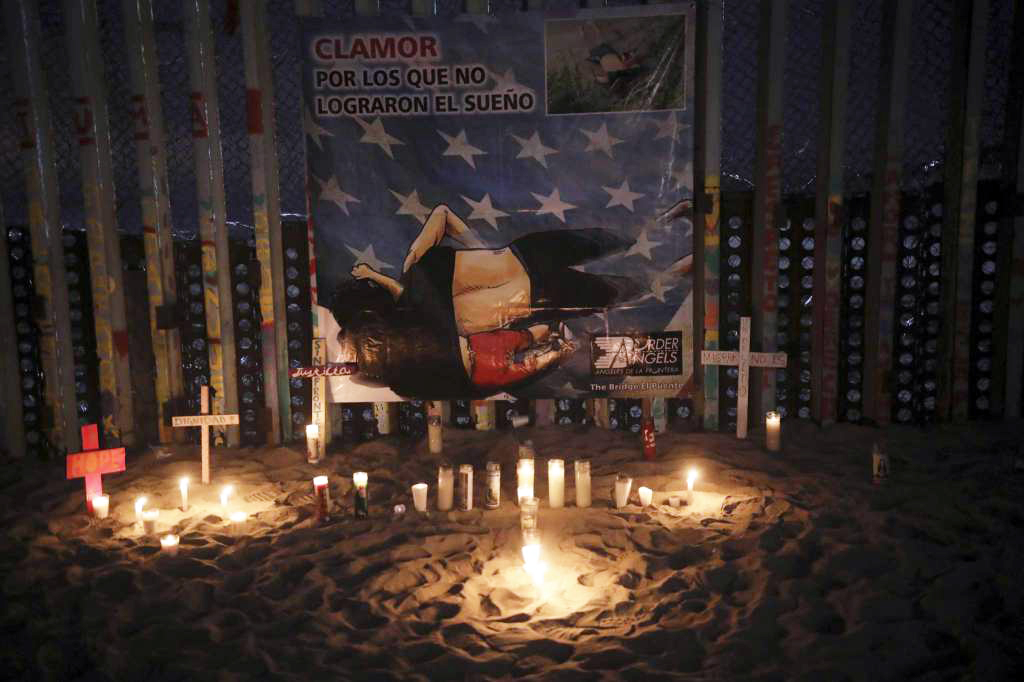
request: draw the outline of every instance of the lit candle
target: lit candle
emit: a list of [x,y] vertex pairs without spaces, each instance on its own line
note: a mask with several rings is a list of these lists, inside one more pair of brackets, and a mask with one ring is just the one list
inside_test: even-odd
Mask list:
[[153,535],[156,531],[156,524],[159,518],[159,509],[144,509],[142,513],[143,530],[145,535]]
[[230,497],[234,491],[234,486],[229,484],[222,487],[220,494],[220,503],[224,511],[227,512],[228,501]]
[[525,534],[531,531],[536,531],[538,524],[538,517],[539,499],[535,497],[524,497],[520,499],[520,509],[521,529]]
[[582,508],[591,507],[591,462],[585,458],[574,462],[575,472],[576,498],[576,506]]
[[681,507],[682,503],[682,498],[678,496],[674,495],[669,497],[669,502],[670,506],[676,508]]
[[423,513],[427,511],[428,484],[420,482],[411,486],[414,504],[415,509],[419,512]]
[[642,486],[638,488],[638,494],[640,501],[642,507],[646,507],[651,506],[653,499],[653,491],[650,487]]
[[486,477],[485,498],[484,505],[486,509],[498,509],[500,505],[500,494],[501,486],[500,482],[501,476],[501,468],[500,463],[491,461],[486,463]]
[[538,587],[542,584],[546,570],[546,565],[541,559],[541,547],[538,533],[535,530],[524,534],[524,543],[521,550],[524,564],[524,570],[530,577],[533,583]]
[[160,537],[161,549],[162,553],[172,556],[177,555],[179,546],[179,536],[174,534],[168,534]]
[[693,492],[694,484],[698,477],[698,471],[694,468],[690,468],[687,473],[686,481],[687,485],[687,491],[686,500],[687,504],[693,504]]
[[529,416],[516,414],[517,415],[512,416],[510,421],[512,426],[516,428],[524,427],[529,425]]
[[356,518],[368,518],[368,495],[367,490],[368,476],[366,472],[354,472],[353,474],[354,496],[355,494],[354,509]]
[[319,425],[315,423],[306,424],[307,457],[307,461],[314,464],[320,461],[319,450]]
[[517,463],[517,488],[520,498],[534,496],[534,482],[535,460],[531,457],[521,457]]
[[459,466],[460,509],[463,511],[469,511],[473,509],[473,466],[470,464],[464,464]]
[[143,526],[143,522],[142,513],[148,501],[148,497],[142,496],[135,499],[134,506],[136,522],[141,530]]
[[103,519],[108,518],[109,508],[109,495],[97,495],[92,498],[92,502],[93,512],[96,518]]
[[324,475],[313,477],[315,512],[315,522],[321,523],[329,519],[329,509],[330,501],[329,494],[328,477]]
[[447,511],[451,509],[453,505],[454,491],[454,472],[453,468],[450,464],[444,463],[439,466],[438,473],[438,489],[437,506],[439,511]]
[[552,508],[560,508],[564,506],[564,460],[560,459],[548,459],[548,478],[549,506]]
[[517,504],[522,504],[523,499],[532,497],[532,490],[528,488],[522,487],[524,488],[517,488]]
[[781,445],[781,417],[779,412],[773,411],[766,412],[765,423],[765,446],[767,451],[772,452],[779,452]]
[[632,483],[632,478],[619,473],[615,482],[615,487],[614,491],[616,508],[621,508],[627,505]]
[[235,535],[241,535],[245,533],[247,529],[248,515],[246,512],[238,510],[231,513],[229,517],[232,529]]
[[442,406],[440,401],[428,401],[427,406],[427,415],[428,447],[431,454],[439,454],[443,451]]
[[188,501],[189,477],[182,477],[179,481],[179,486],[181,498],[181,509],[183,512],[187,512],[189,507]]

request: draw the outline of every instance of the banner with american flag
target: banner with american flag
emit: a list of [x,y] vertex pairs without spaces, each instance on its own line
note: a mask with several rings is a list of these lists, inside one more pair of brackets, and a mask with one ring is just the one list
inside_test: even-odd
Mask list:
[[357,17],[341,22],[308,20],[304,27],[304,126],[317,266],[319,334],[328,340],[328,363],[351,363],[354,374],[330,377],[332,400],[357,402],[413,398],[639,396],[687,396],[692,360],[693,3],[544,14],[537,12],[445,18],[397,16]]

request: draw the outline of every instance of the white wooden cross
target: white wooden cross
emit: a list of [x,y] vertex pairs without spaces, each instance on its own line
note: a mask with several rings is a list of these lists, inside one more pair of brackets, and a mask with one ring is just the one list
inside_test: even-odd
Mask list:
[[737,438],[742,439],[747,437],[748,414],[748,397],[749,367],[770,368],[783,368],[787,366],[787,356],[784,352],[768,353],[750,351],[750,317],[742,317],[740,321],[740,351],[703,350],[701,360],[704,365],[739,366],[737,409]]
[[207,485],[210,481],[210,461],[209,448],[210,442],[209,426],[239,425],[239,415],[215,415],[209,414],[209,386],[202,385],[200,397],[201,401],[200,410],[201,414],[192,416],[177,416],[172,418],[172,427],[201,427],[202,475],[202,482]]

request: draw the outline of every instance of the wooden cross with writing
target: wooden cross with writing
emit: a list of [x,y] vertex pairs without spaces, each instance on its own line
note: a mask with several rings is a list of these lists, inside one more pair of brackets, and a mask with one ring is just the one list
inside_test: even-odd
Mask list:
[[173,417],[172,422],[173,427],[201,427],[202,475],[202,482],[208,485],[210,481],[209,426],[239,425],[239,415],[209,415],[209,387],[204,384],[201,388],[200,401],[200,415]]
[[783,368],[787,366],[787,355],[781,352],[772,353],[750,352],[750,317],[742,317],[740,328],[740,351],[703,350],[701,359],[702,364],[709,365],[739,366],[737,409],[737,438],[743,439],[747,437],[748,414],[748,397],[749,367],[768,368]]
[[102,474],[120,472],[126,469],[124,448],[98,450],[98,433],[96,424],[89,424],[81,427],[81,433],[83,452],[68,454],[66,458],[66,479],[85,478],[86,505],[89,513],[93,513],[93,498],[102,494]]

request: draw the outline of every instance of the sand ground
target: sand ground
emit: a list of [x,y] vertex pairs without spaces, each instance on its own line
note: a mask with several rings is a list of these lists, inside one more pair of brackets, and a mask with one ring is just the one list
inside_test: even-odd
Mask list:
[[[412,507],[408,485],[427,480],[434,505],[437,462],[420,442],[386,438],[337,451],[322,468],[307,465],[298,449],[215,450],[212,486],[192,486],[190,513],[179,512],[178,476],[200,477],[196,448],[182,447],[130,456],[127,472],[104,477],[112,514],[101,522],[84,514],[82,481],[64,481],[62,465],[10,464],[2,469],[0,676],[6,679],[103,680],[554,679],[821,680],[1021,680],[1024,664],[1024,475],[1013,463],[1022,423],[887,431],[894,474],[882,487],[870,483],[870,450],[880,431],[843,425],[827,429],[786,422],[783,453],[774,455],[727,435],[668,433],[658,436],[659,460],[644,463],[636,435],[584,427],[530,428],[517,435],[534,439],[538,454],[537,492],[546,498],[545,457],[565,458],[568,508],[539,512],[547,579],[536,586],[521,568],[518,509],[508,501],[514,490],[515,434],[446,431],[446,453],[454,462],[476,464],[476,497],[482,498],[484,461],[503,461],[503,501],[500,510],[391,516],[396,502]],[[163,556],[154,537],[142,537],[134,522],[133,500],[142,493],[162,512],[160,526],[182,535],[180,555]],[[639,508],[634,489],[643,484],[656,490],[656,502],[684,487],[683,472],[692,465],[701,471],[693,506]],[[330,473],[334,508],[330,523],[313,525],[310,480],[315,473]],[[585,456],[593,461],[594,507],[575,509],[571,460]],[[238,489],[230,507],[251,513],[249,528],[236,535],[224,521],[217,491],[226,482]],[[371,519],[352,519],[351,473],[369,471]],[[635,477],[632,505],[620,510],[610,508],[610,487],[619,471]]]

